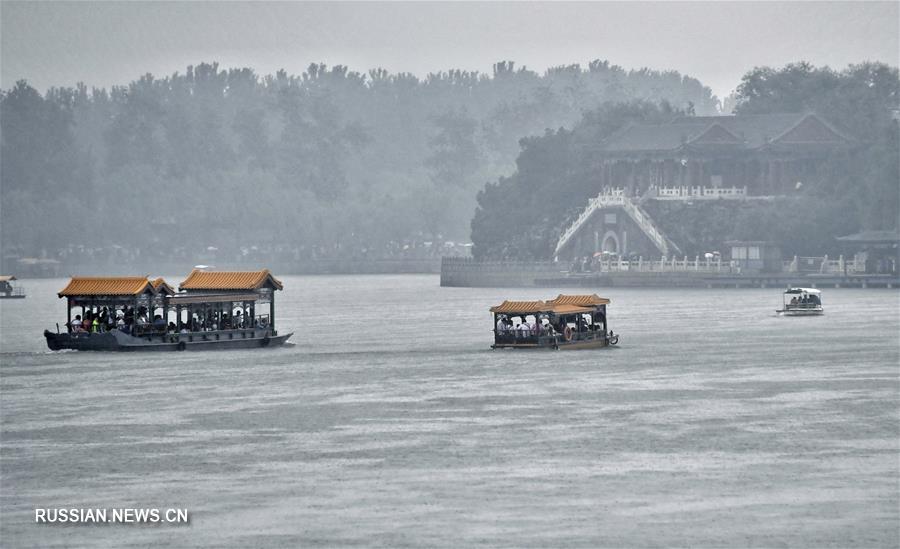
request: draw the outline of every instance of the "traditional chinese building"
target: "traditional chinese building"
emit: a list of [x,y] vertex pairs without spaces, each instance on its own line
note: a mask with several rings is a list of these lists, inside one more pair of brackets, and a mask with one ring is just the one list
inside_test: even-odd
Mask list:
[[592,151],[595,160],[597,197],[590,200],[579,217],[565,229],[556,247],[555,256],[560,259],[589,256],[601,252],[613,252],[621,256],[639,255],[645,258],[680,255],[681,251],[640,205],[647,200],[742,200],[786,196],[820,182],[829,170],[828,163],[837,156],[851,151],[858,143],[815,113],[681,117],[664,124],[631,124],[610,136]]
[[601,144],[596,154],[599,175],[598,188],[625,188],[629,195],[641,195],[650,188],[700,187],[705,188],[746,188],[748,195],[783,195],[820,179],[824,162],[833,155],[851,149],[856,142],[815,113],[723,116],[679,117],[666,124],[632,124],[611,136]]

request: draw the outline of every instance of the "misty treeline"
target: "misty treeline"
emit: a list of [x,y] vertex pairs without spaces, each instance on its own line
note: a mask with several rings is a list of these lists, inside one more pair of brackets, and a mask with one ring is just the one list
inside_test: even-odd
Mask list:
[[[840,71],[799,62],[780,69],[755,68],[744,76],[734,96],[727,99],[737,115],[815,111],[860,143],[852,152],[827,159],[823,171],[827,176],[819,185],[808,185],[794,198],[760,204],[727,203],[694,205],[647,203],[656,222],[690,255],[721,249],[729,239],[777,241],[786,255],[837,254],[844,252],[833,238],[865,229],[897,229],[900,204],[900,145],[897,116],[900,103],[898,68],[879,63],[854,64]],[[635,101],[626,103],[609,102],[588,113],[571,129],[562,129],[522,140],[522,149],[512,173],[489,184],[477,195],[478,207],[472,223],[473,255],[478,258],[550,259],[560,234],[596,193],[596,144],[629,122],[663,123],[677,114],[667,102]]]
[[163,254],[173,247],[189,251],[213,247],[231,252],[252,246],[293,250],[296,257],[379,256],[422,241],[467,241],[478,189],[513,169],[521,137],[572,125],[603,102],[664,101],[702,113],[716,112],[717,100],[699,81],[672,71],[626,70],[599,60],[585,68],[576,65],[556,67],[539,74],[508,62],[497,63],[491,75],[460,71],[430,74],[424,79],[377,69],[364,74],[339,66],[311,65],[304,73],[258,76],[251,68],[222,70],[215,64],[202,64],[161,79],[146,75],[126,86],[100,89],[81,84],[71,88],[52,88],[43,95],[23,81],[2,92],[2,182],[2,246],[5,257],[55,253],[59,248],[120,246]]

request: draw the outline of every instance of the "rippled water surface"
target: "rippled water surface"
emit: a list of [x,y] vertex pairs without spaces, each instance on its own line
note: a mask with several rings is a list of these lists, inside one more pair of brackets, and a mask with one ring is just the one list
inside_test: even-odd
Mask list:
[[[900,545],[900,373],[900,294],[895,290],[826,289],[824,318],[776,318],[780,290],[596,290],[611,299],[610,326],[622,336],[618,348],[584,351],[490,351],[490,306],[506,298],[535,299],[554,297],[554,289],[440,289],[436,276],[369,276],[365,277],[286,277],[276,305],[280,329],[295,332],[290,346],[261,350],[158,354],[47,352],[41,332],[66,318],[63,302],[55,297],[64,280],[25,281],[28,299],[0,301],[0,410],[2,414],[0,545],[7,547],[131,546],[278,547],[325,546],[716,546],[895,547]],[[190,525],[34,525],[35,507],[123,507],[188,508]]]

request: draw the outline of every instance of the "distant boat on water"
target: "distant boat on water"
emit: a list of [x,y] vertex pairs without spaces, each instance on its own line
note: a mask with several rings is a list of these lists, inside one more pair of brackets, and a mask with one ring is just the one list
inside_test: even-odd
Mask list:
[[50,350],[68,349],[102,351],[177,351],[266,347],[283,344],[293,333],[280,334],[276,329],[274,292],[283,289],[282,283],[267,270],[214,272],[194,269],[176,290],[161,278],[151,280],[145,276],[123,277],[73,277],[57,296],[67,299],[67,320],[64,331],[43,332]]
[[821,297],[821,291],[813,288],[790,288],[783,293],[783,305],[782,309],[777,309],[776,313],[785,316],[812,316],[824,314]]
[[18,279],[11,275],[0,275],[0,299],[8,299],[25,298],[26,296],[22,287],[12,283]]
[[595,295],[560,295],[551,301],[506,301],[489,309],[493,316],[494,332],[494,342],[491,348],[521,348],[570,349],[600,348],[618,344],[618,336],[608,329],[606,309],[611,300]]

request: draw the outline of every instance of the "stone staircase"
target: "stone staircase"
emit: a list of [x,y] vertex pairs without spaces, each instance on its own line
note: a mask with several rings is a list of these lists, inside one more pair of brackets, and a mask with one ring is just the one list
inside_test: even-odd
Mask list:
[[611,191],[603,191],[595,197],[590,199],[588,204],[575,221],[564,231],[557,244],[554,255],[558,255],[590,218],[599,210],[616,207],[622,208],[625,212],[641,229],[644,233],[656,246],[662,255],[669,257],[674,253],[681,255],[681,250],[657,228],[652,219],[638,204],[625,195],[623,189],[615,189]]

